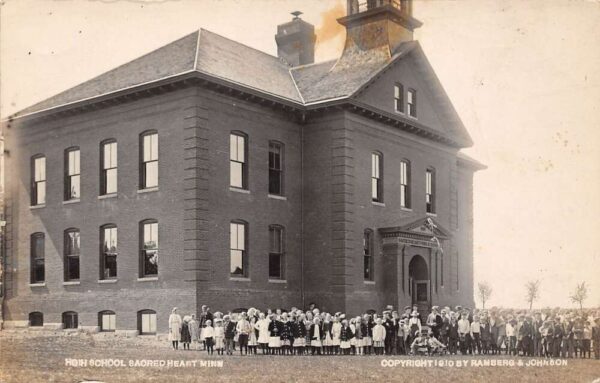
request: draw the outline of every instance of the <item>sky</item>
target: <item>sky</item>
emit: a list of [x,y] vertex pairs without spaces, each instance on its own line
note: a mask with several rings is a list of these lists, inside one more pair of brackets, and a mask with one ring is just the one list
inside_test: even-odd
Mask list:
[[[525,282],[537,280],[541,282],[541,295],[534,307],[556,306],[575,307],[568,297],[578,283],[585,281],[590,291],[586,306],[600,306],[600,111],[600,0],[414,0],[414,16],[425,23],[415,34],[476,145],[463,151],[487,165],[488,169],[476,174],[474,184],[475,284],[484,281],[492,285],[493,293],[486,306],[525,307]],[[317,42],[316,62],[339,57],[346,33],[334,19],[345,14],[345,0],[41,0],[1,0],[0,5],[0,114],[2,118],[170,42],[201,27],[274,55],[276,25],[291,20],[290,11],[304,11],[302,18],[316,26]]]

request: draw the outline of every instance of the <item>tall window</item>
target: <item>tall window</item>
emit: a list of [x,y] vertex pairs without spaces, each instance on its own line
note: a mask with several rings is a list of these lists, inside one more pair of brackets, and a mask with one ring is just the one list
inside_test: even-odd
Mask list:
[[66,201],[80,198],[80,152],[79,148],[70,148],[65,151],[65,196],[64,198]]
[[100,266],[100,279],[111,279],[117,277],[117,235],[118,231],[116,225],[105,225],[100,228],[101,243]]
[[101,176],[100,183],[101,187],[100,194],[103,195],[115,193],[117,192],[117,142],[113,140],[107,140],[102,143],[100,152],[101,158]]
[[158,186],[158,134],[153,131],[149,132],[146,132],[141,135],[141,153],[140,176],[140,189],[152,188]]
[[417,117],[417,95],[416,90],[412,89],[409,89],[407,95],[407,102],[408,114],[412,117]]
[[234,132],[230,134],[230,186],[238,188],[247,189],[247,137],[241,133]]
[[30,253],[31,261],[30,269],[31,267],[31,278],[30,276],[31,283],[43,283],[45,280],[45,235],[42,233],[35,233],[31,235]]
[[373,231],[369,229],[365,229],[363,237],[363,260],[364,280],[370,281],[374,280],[374,268],[373,245]]
[[247,277],[248,273],[247,260],[247,224],[244,222],[235,221],[230,223],[230,272],[231,276],[240,277]]
[[45,204],[46,190],[46,159],[43,155],[39,155],[32,158],[32,179],[31,202],[32,206],[40,205]]
[[115,331],[116,327],[116,314],[112,311],[103,311],[98,314],[98,315],[100,331],[107,332],[111,332]]
[[141,335],[155,334],[157,326],[156,325],[156,312],[152,310],[142,310],[138,312],[138,330]]
[[279,143],[275,142],[269,142],[269,194],[278,195],[283,195],[283,145]]
[[406,160],[402,160],[400,164],[400,201],[401,207],[410,208],[411,203],[410,200],[410,193],[411,189],[410,182],[410,162]]
[[74,329],[78,328],[78,315],[77,313],[72,311],[67,311],[69,312],[65,312],[62,314],[62,318],[63,328],[66,329]]
[[80,279],[80,233],[78,229],[69,229],[65,231],[64,238],[64,263],[65,281],[75,281]]
[[269,228],[269,241],[270,245],[269,249],[269,279],[285,279],[284,270],[284,228],[277,225],[271,225]]
[[44,313],[38,312],[33,312],[29,313],[29,325],[33,327],[39,327],[43,326],[44,321],[43,314]]
[[383,179],[383,159],[381,153],[372,153],[372,201],[377,202],[383,202],[383,189],[382,185]]
[[141,238],[140,263],[140,277],[155,276],[158,274],[158,251],[159,247],[158,236],[158,224],[156,220],[147,220],[141,222],[140,226]]
[[398,83],[396,83],[394,89],[394,99],[395,111],[397,112],[404,113],[404,88],[402,84]]
[[435,213],[435,170],[431,168],[426,170],[426,213]]

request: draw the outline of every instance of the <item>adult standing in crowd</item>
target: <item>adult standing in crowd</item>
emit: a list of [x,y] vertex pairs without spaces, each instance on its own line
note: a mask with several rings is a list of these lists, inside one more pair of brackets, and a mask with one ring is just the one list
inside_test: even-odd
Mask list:
[[172,343],[173,349],[178,349],[178,344],[181,338],[181,334],[182,320],[181,316],[177,313],[178,309],[174,307],[168,321],[169,327],[169,339]]

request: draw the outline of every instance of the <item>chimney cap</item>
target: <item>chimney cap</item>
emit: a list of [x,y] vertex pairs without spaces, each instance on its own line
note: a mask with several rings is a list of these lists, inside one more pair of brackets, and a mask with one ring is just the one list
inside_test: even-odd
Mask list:
[[295,11],[290,13],[294,16],[294,20],[297,19],[299,19],[299,16],[303,14],[303,12],[299,11]]

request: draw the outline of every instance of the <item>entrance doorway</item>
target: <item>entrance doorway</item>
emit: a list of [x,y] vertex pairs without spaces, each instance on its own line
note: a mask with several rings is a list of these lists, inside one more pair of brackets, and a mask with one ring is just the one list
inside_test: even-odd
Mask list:
[[411,290],[411,295],[412,305],[417,305],[420,314],[423,319],[426,316],[431,306],[430,287],[430,283],[427,263],[421,255],[415,255],[411,260],[409,264],[409,278]]

